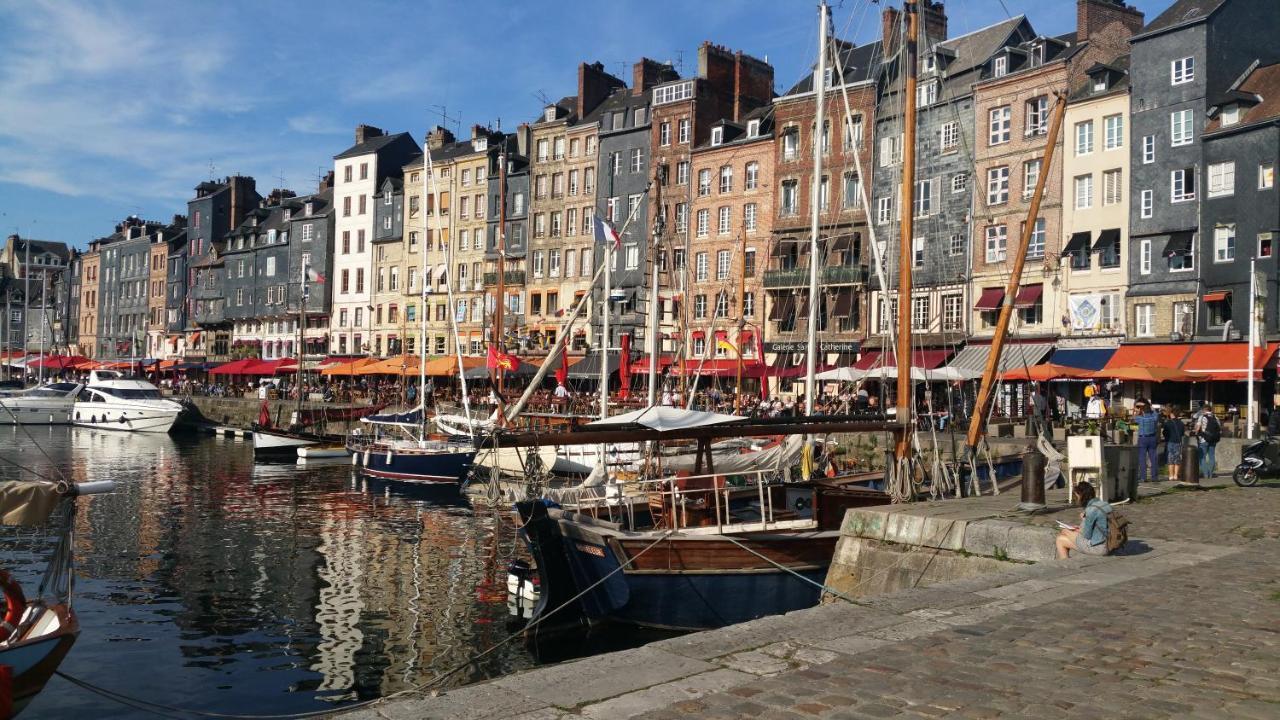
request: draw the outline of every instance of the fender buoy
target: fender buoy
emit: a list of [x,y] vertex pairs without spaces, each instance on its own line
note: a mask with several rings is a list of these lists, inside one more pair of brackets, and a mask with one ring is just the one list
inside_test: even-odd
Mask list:
[[795,500],[794,505],[794,509],[797,511],[802,511],[808,508],[811,504],[810,500],[806,498],[800,497]]
[[6,608],[3,618],[0,622],[0,639],[7,640],[16,630],[27,607],[27,602],[21,587],[8,571],[0,570],[0,588],[3,592]]

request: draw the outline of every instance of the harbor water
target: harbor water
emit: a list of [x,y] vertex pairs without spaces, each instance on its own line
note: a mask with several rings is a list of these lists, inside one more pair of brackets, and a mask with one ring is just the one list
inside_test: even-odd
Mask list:
[[[512,634],[506,586],[508,563],[524,551],[502,512],[450,495],[366,482],[343,460],[320,466],[254,465],[250,442],[228,438],[136,434],[63,427],[0,427],[0,478],[65,477],[76,482],[115,480],[115,493],[78,499],[74,523],[75,573],[74,607],[83,630],[61,670],[110,690],[155,702],[210,712],[270,714],[325,710],[411,688],[453,668]],[[41,718],[122,718],[139,716],[141,711],[112,703],[55,677],[25,714]],[[28,529],[0,528],[0,559],[33,595],[48,555],[49,538]],[[448,687],[514,672],[538,662],[524,642],[516,639],[450,678]]]

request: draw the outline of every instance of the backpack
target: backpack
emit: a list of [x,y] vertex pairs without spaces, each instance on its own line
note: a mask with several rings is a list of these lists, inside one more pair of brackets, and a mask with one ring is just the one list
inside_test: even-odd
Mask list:
[[1220,440],[1222,435],[1221,425],[1218,419],[1213,415],[1206,415],[1205,429],[1202,434],[1205,441],[1211,445],[1217,444]]
[[1110,554],[1124,546],[1128,540],[1127,529],[1129,522],[1125,516],[1114,508],[1107,516],[1108,526],[1106,542],[1107,553]]

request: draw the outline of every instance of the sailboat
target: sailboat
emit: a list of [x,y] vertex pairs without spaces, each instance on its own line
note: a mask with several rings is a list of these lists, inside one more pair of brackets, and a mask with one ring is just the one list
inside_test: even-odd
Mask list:
[[[373,415],[361,418],[362,428],[347,435],[346,448],[352,455],[352,462],[363,474],[381,479],[436,485],[460,486],[470,474],[477,450],[470,439],[432,440],[427,431],[426,326],[428,313],[421,314],[418,406],[407,412]],[[435,182],[430,149],[424,151],[423,193],[429,197],[435,193]],[[465,367],[458,347],[457,358],[465,415],[470,418],[470,409],[465,386]],[[428,283],[422,282],[422,307],[426,307]],[[506,151],[497,156],[503,166],[501,173],[505,179]],[[425,251],[422,255],[422,278],[427,277]],[[452,279],[446,283],[452,307]],[[457,335],[455,324],[455,348]]]
[[0,667],[6,668],[8,685],[0,699],[9,705],[0,704],[0,712],[8,711],[6,717],[17,716],[42,690],[73,646],[80,631],[79,622],[70,604],[71,524],[74,520],[72,498],[79,495],[109,492],[115,487],[111,481],[77,484],[53,483],[41,481],[0,481],[0,525],[43,526],[57,513],[61,534],[53,552],[42,588],[48,587],[53,596],[27,598],[21,586],[7,570],[0,568],[0,590],[3,594],[5,611],[0,624]]

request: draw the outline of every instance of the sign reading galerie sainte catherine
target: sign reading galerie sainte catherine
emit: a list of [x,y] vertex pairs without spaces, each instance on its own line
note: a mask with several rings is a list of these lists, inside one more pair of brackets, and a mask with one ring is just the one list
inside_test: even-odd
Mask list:
[[[861,343],[857,341],[823,341],[818,344],[819,352],[826,353],[855,354],[860,351]],[[807,352],[808,343],[800,342],[764,342],[763,351],[767,353],[803,353]]]

